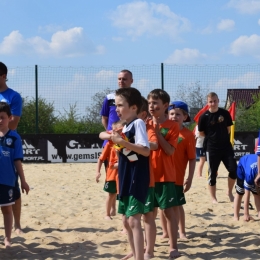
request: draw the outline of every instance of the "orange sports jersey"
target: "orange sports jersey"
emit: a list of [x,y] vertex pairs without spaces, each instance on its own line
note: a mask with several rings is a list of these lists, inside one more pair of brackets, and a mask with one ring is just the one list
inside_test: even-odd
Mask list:
[[[152,167],[154,172],[155,182],[175,182],[176,180],[176,176],[175,169],[172,157],[172,155],[167,155],[162,148],[158,141],[158,149],[154,151],[151,151],[152,163]],[[161,134],[163,135],[165,139],[169,144],[175,148],[177,147],[179,131],[179,126],[177,122],[171,120],[167,120],[161,124],[159,126]],[[151,120],[147,123],[153,125],[153,121]]]
[[[148,138],[148,140],[149,142],[158,143],[158,140],[153,126],[149,124],[146,124],[146,130]],[[154,187],[155,185],[154,174],[152,164],[152,157],[150,153],[149,161],[150,179],[149,187]]]
[[188,129],[184,127],[180,130],[180,131],[178,139],[178,143],[177,148],[174,153],[173,158],[175,166],[176,176],[176,185],[183,185],[184,181],[185,173],[188,161],[196,158],[196,152],[195,139],[193,133]]
[[117,156],[116,151],[113,147],[114,145],[111,141],[107,142],[99,158],[102,161],[108,160],[108,165],[106,169],[106,181],[116,181],[116,177],[118,174],[118,170],[112,168],[115,163],[117,163],[118,159]]

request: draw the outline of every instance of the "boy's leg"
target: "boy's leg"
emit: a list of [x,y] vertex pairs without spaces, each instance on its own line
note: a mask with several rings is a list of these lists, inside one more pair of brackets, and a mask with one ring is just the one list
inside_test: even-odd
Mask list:
[[182,239],[187,239],[185,229],[185,214],[183,206],[178,206],[179,212],[179,220],[178,224],[179,230],[179,237]]
[[241,195],[237,193],[235,194],[234,205],[234,220],[238,220],[237,221],[239,220],[239,215],[242,199],[243,195]]
[[116,214],[116,195],[118,194],[114,193],[114,198],[112,200],[112,204],[110,214],[111,216],[115,216]]
[[154,257],[154,248],[156,237],[156,228],[154,216],[153,212],[149,212],[143,215],[144,224],[144,227],[146,239],[146,246],[145,255],[145,259],[148,259]]
[[173,257],[177,257],[180,255],[178,251],[177,242],[177,233],[178,227],[174,211],[174,207],[170,207],[172,208],[163,209],[163,213],[166,219],[167,225],[167,229],[169,237],[170,247],[169,251],[170,253],[170,257],[175,258]]
[[[111,219],[111,213],[112,207],[115,201],[116,197],[116,193],[108,193],[106,201],[106,215],[105,219]],[[115,216],[115,213],[114,214]]]
[[159,210],[160,218],[161,225],[162,229],[162,233],[163,232],[161,237],[162,239],[166,238],[170,238],[169,237],[167,229],[167,222],[162,210]]
[[200,157],[198,167],[198,177],[202,177],[202,173],[204,164],[206,160],[206,158],[204,157]]
[[3,215],[4,221],[5,234],[5,238],[4,243],[5,243],[5,247],[10,247],[11,245],[11,236],[13,221],[12,205],[8,205],[10,206],[2,206],[1,209]]
[[206,155],[207,155],[208,169],[208,187],[212,202],[213,203],[219,203],[217,202],[216,193],[216,179],[218,168],[220,164],[221,160],[221,156],[220,155],[215,153],[211,153],[207,152]]
[[[129,225],[129,219],[125,216],[127,215],[123,215],[122,218],[124,228],[127,230],[128,240],[128,241],[130,245],[130,247],[132,251],[133,256],[135,256],[135,252],[134,241],[133,233],[131,227]],[[127,258],[122,258],[125,259],[129,259]]]
[[256,209],[258,213],[258,217],[260,218],[260,195],[255,194],[253,193],[255,203]]
[[227,194],[230,200],[230,202],[233,202],[234,200],[233,192],[233,188],[235,184],[237,176],[237,164],[234,156],[234,152],[231,146],[227,151],[223,154],[222,161],[229,173],[228,180],[228,189]]
[[15,204],[12,205],[12,208],[14,220],[14,229],[17,235],[22,234],[23,232],[21,228],[21,222],[20,224],[21,216],[21,194],[19,186],[18,179],[17,179],[15,184],[15,188],[13,189],[14,193],[14,196]]
[[[134,259],[143,260],[144,258],[144,239],[141,224],[141,218],[142,214],[135,214],[137,215],[130,216],[128,220],[129,225],[132,232],[134,248],[132,248]],[[129,242],[130,244],[130,241]]]

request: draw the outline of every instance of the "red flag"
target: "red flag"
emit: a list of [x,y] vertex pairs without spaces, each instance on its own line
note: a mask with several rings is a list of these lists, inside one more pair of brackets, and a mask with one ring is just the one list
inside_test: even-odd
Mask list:
[[235,121],[235,116],[236,108],[236,104],[237,103],[233,102],[232,103],[228,111],[229,111],[230,115],[231,115],[232,121]]
[[194,120],[197,124],[198,122],[200,117],[204,112],[208,110],[208,105],[206,105],[195,115]]

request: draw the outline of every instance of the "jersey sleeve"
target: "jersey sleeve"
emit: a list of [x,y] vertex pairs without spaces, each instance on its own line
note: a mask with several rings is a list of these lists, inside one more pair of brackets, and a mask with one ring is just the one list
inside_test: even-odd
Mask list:
[[109,142],[107,142],[107,143],[103,149],[101,155],[100,154],[99,158],[101,161],[105,161],[109,156],[111,148]]
[[14,158],[15,162],[17,160],[21,160],[22,162],[23,158],[23,154],[22,143],[21,137],[17,134],[15,142]]
[[11,111],[12,115],[21,117],[22,111],[22,99],[19,93],[17,93],[13,96],[11,104]]
[[150,148],[146,131],[146,126],[142,119],[138,119],[134,121],[135,127],[135,144],[142,145],[142,146]]
[[189,160],[191,160],[196,158],[196,142],[194,137],[192,133],[190,134],[189,134],[187,142],[187,147],[186,152],[187,150],[187,156]]
[[227,110],[226,112],[228,113],[226,113],[227,127],[231,126],[232,124],[233,126],[233,122],[230,114]]
[[257,147],[256,152],[256,153],[259,157],[260,155],[260,132],[259,130],[258,143],[256,149]]
[[177,122],[174,122],[175,124],[174,123],[170,130],[166,136],[166,141],[172,146],[176,149],[178,144],[179,130],[180,132],[179,126]]
[[102,107],[100,114],[102,116],[110,117],[109,116],[109,105],[107,97],[106,97],[103,102]]
[[201,132],[205,132],[204,119],[203,121],[204,117],[204,114],[200,116],[198,124],[198,131]]

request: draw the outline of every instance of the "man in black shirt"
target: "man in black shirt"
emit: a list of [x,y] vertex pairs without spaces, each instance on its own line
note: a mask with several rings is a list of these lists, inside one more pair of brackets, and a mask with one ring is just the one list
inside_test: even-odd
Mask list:
[[221,162],[222,161],[229,173],[228,180],[228,195],[231,202],[235,199],[232,193],[236,178],[236,172],[237,164],[234,156],[234,152],[230,140],[230,130],[233,123],[230,115],[228,111],[219,107],[219,100],[217,94],[212,92],[207,95],[207,101],[209,108],[207,111],[202,114],[199,120],[198,127],[201,136],[205,136],[204,143],[204,149],[206,150],[206,154],[208,163],[208,178],[209,190],[213,203],[217,203],[216,192],[216,179],[218,168]]

